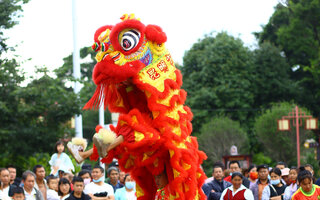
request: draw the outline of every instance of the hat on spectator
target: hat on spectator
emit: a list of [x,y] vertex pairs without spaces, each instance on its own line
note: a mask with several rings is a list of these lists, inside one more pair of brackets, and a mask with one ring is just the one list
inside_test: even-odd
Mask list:
[[282,176],[288,176],[289,174],[290,169],[289,168],[285,168],[281,170],[281,172]]
[[257,166],[257,171],[259,172],[260,169],[268,169],[269,171],[269,169],[268,165],[264,164]]

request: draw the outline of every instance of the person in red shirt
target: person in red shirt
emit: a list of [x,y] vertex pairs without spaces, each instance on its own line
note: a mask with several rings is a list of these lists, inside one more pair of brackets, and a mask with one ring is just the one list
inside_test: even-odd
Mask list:
[[220,198],[220,200],[254,200],[254,195],[253,197],[252,191],[242,185],[243,176],[242,174],[238,172],[234,172],[231,178],[232,186],[229,187],[224,190]]
[[320,187],[314,184],[313,183],[313,176],[311,172],[302,168],[299,173],[298,176],[298,180],[300,188],[293,194],[292,199],[293,200],[315,200],[320,199]]

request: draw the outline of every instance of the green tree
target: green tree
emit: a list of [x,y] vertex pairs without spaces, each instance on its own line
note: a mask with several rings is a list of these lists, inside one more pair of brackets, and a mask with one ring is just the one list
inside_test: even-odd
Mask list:
[[[34,156],[38,153],[41,155],[47,153],[53,153],[53,148],[56,141],[61,138],[71,138],[74,134],[74,130],[70,128],[70,120],[73,115],[80,113],[79,105],[79,101],[73,91],[65,87],[59,79],[50,77],[47,73],[47,69],[42,69],[37,71],[38,76],[43,75],[38,79],[34,79],[25,87],[15,86],[14,90],[11,90],[7,97],[3,97],[1,103],[3,110],[7,110],[7,115],[1,118],[0,139],[1,144],[0,151],[3,152],[0,156],[0,162],[4,165],[10,163],[15,164],[19,167],[27,166],[22,162],[28,162],[27,157]],[[19,169],[19,171],[26,169]]]
[[290,12],[287,6],[283,5],[279,3],[275,8],[275,10],[273,14],[270,18],[268,24],[262,26],[263,30],[260,32],[255,32],[254,34],[259,41],[260,44],[263,44],[265,42],[270,42],[276,46],[280,46],[277,33],[282,26],[287,26],[289,23],[289,14]]
[[[89,47],[84,47],[80,49],[80,58],[83,60],[80,65],[81,69],[81,79],[80,81],[83,85],[79,95],[81,101],[80,106],[83,107],[85,103],[89,101],[93,94],[96,88],[96,86],[92,80],[92,74],[94,67],[96,63],[95,56],[95,52]],[[95,128],[99,121],[99,116],[98,111],[92,110],[87,110],[82,112],[83,124],[83,133],[84,137],[90,140],[95,132]],[[66,85],[70,85],[70,83],[74,83],[75,79],[73,77],[73,55],[71,54],[63,59],[64,63],[62,66],[54,71],[58,78]],[[105,116],[105,123],[111,123],[111,116],[110,112],[106,109]]]
[[[263,152],[265,156],[272,158],[275,162],[279,161],[283,161],[290,165],[296,165],[297,161],[296,138],[296,129],[293,127],[291,119],[291,127],[292,127],[290,131],[278,131],[277,124],[277,120],[282,118],[282,116],[287,116],[289,112],[292,112],[296,105],[288,102],[279,103],[273,104],[272,108],[267,110],[257,117],[254,128],[257,137],[259,141],[262,145]],[[299,127],[300,134],[300,138],[301,162],[306,160],[307,151],[302,145],[306,139],[314,137],[313,133],[304,129],[304,127]],[[308,115],[311,112],[303,108],[299,108]]]
[[291,68],[284,57],[281,54],[280,49],[268,42],[260,44],[259,48],[253,51],[254,67],[253,74],[254,72],[254,77],[252,86],[254,89],[254,107],[258,108],[261,106],[267,106],[270,102],[289,101],[294,98],[295,93],[297,86],[295,82],[290,78],[290,74]]
[[302,0],[296,1],[290,0],[286,6],[279,4],[276,8],[274,13],[270,19],[267,25],[264,26],[262,32],[257,34],[260,42],[261,43],[267,40],[280,46],[285,53],[291,66],[297,65],[306,66],[310,66],[311,59],[317,59],[320,45],[320,2],[317,0]]
[[237,146],[238,152],[241,153],[248,153],[249,148],[248,147],[248,140],[246,132],[241,128],[238,122],[234,121],[227,117],[214,117],[208,122],[203,125],[201,129],[201,133],[198,137],[199,149],[206,153],[208,157],[206,161],[204,161],[203,166],[207,174],[211,174],[213,165],[215,162],[221,160],[224,155],[230,155],[230,149],[233,145]]
[[[29,155],[35,152],[52,152],[54,144],[59,138],[66,136],[72,136],[73,132],[70,128],[70,124],[67,123],[75,113],[79,113],[79,102],[71,89],[71,91],[64,87],[60,81],[47,75],[47,71],[43,70],[36,73],[45,73],[41,78],[34,80],[25,87],[19,87],[11,94],[19,103],[15,109],[9,112],[15,116],[10,117],[13,121],[6,124],[2,128],[8,127],[9,134],[5,145],[1,147],[5,149],[13,155]],[[13,141],[19,141],[19,145],[13,145]]]
[[20,103],[18,98],[16,97],[15,93],[19,88],[19,84],[24,80],[24,76],[18,72],[18,67],[19,69],[18,63],[14,60],[2,60],[0,67],[0,114],[0,144],[1,142],[0,151],[2,152],[0,155],[0,160],[7,157],[12,153],[6,149],[10,148],[8,147],[13,145],[16,141],[10,143],[9,137],[11,136],[12,130],[17,128],[19,126],[17,118],[20,113],[17,112]]
[[184,64],[181,69],[184,77],[184,82],[183,87],[188,93],[187,103],[191,108],[194,114],[193,127],[194,125],[194,132],[198,133],[201,125],[214,116],[224,114],[230,117],[234,120],[238,120],[244,122],[248,116],[254,100],[251,81],[252,63],[252,53],[248,48],[244,47],[243,42],[239,39],[233,37],[224,32],[217,34],[215,37],[211,36],[207,36],[203,39],[193,45],[191,49],[187,51],[183,59]]
[[319,117],[320,107],[318,103],[320,100],[320,92],[319,88],[320,80],[320,4],[319,0],[289,0],[285,6],[280,4],[276,6],[275,10],[267,25],[263,26],[262,32],[256,34],[260,44],[266,41],[268,41],[278,46],[285,56],[291,68],[290,77],[295,82],[296,88],[299,93],[295,98],[296,102],[312,111],[313,114]]
[[[48,157],[53,152],[53,148],[56,141],[61,138],[69,138],[73,136],[74,132],[70,127],[70,120],[73,115],[80,113],[80,102],[71,88],[66,87],[61,79],[50,77],[46,68],[38,69],[35,76],[41,78],[32,78],[27,86],[21,86],[25,78],[21,64],[14,59],[0,58],[0,90],[1,94],[0,99],[0,153],[0,162],[2,166],[9,164],[15,164],[18,168],[18,172],[31,168],[34,163],[40,163],[47,167]],[[0,35],[0,54],[8,50],[14,50],[10,48],[5,44],[5,38],[2,37],[4,29],[10,28],[16,24],[16,18],[20,13],[22,4],[28,2],[27,0],[2,0],[0,3],[0,24],[1,28]]]
[[17,23],[16,19],[21,16],[20,13],[22,10],[22,3],[26,3],[30,0],[1,0],[0,3],[0,28],[1,26],[0,33],[0,55],[9,48],[5,42],[7,38],[3,36],[5,32],[2,32],[6,29],[9,29],[16,25]]
[[[92,47],[84,47],[80,49],[80,58],[84,60],[80,65],[81,75],[81,81],[92,82],[92,74],[95,63],[96,65],[95,56],[95,52],[90,48]],[[64,63],[61,67],[55,70],[54,71],[58,78],[60,78],[62,82],[66,83],[74,80],[73,75],[73,54],[72,54],[64,58],[63,59]]]

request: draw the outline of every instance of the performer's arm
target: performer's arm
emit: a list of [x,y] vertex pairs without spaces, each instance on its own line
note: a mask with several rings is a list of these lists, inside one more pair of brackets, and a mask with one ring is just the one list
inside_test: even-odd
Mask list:
[[124,140],[124,139],[123,135],[119,135],[109,146],[107,150],[107,152],[108,152],[121,144]]
[[107,150],[107,152],[108,152],[118,146],[123,142],[125,141],[128,142],[134,142],[134,136],[133,132],[134,132],[132,128],[128,126],[122,126],[118,133],[118,137],[111,143]]

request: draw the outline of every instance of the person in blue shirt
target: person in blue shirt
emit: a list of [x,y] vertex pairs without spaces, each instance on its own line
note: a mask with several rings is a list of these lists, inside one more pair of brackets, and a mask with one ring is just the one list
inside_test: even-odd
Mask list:
[[207,183],[202,186],[203,191],[209,200],[219,200],[223,191],[227,188],[232,185],[232,184],[224,180],[223,179],[223,170],[222,166],[218,165],[215,165],[213,168],[213,172],[212,174],[214,178],[212,181]]
[[134,181],[129,174],[126,174],[124,180],[125,186],[117,190],[115,194],[115,200],[135,200],[137,199],[135,187],[135,183]]
[[64,171],[68,171],[71,173],[75,170],[72,162],[68,155],[65,152],[64,154],[64,150],[65,150],[63,141],[59,140],[56,144],[55,147],[55,151],[57,152],[52,155],[50,160],[49,163],[51,167],[51,174],[55,176],[58,176],[58,171],[60,170]]

